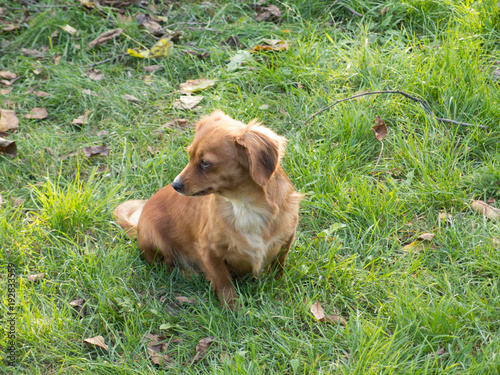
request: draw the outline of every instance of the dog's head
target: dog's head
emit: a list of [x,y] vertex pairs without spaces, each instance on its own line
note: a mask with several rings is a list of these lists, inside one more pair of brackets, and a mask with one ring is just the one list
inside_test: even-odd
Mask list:
[[200,196],[214,193],[223,195],[227,195],[246,187],[264,186],[271,178],[278,167],[281,158],[283,154],[286,140],[267,128],[259,124],[254,120],[247,125],[232,118],[217,110],[210,115],[201,119],[197,125],[195,137],[192,143],[188,148],[190,159],[186,167],[175,179],[171,186],[178,192],[187,196]]

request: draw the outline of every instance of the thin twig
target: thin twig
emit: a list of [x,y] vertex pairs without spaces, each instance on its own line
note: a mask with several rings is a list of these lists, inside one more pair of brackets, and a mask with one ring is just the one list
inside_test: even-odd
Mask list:
[[359,17],[363,17],[363,15],[357,12],[353,9],[348,6],[342,2],[338,2],[340,3],[338,4],[342,6],[351,12],[353,14]]
[[435,117],[437,121],[452,123],[457,125],[466,126],[478,127],[484,129],[489,129],[487,126],[470,124],[471,123],[460,122],[448,119],[440,118],[435,115],[429,105],[425,100],[419,99],[405,92],[396,90],[387,90],[381,91],[367,92],[355,95],[350,97],[335,101],[335,102],[329,105],[324,107],[309,117],[305,122],[305,123],[309,122],[312,118],[336,105],[336,104],[359,97],[368,95],[381,94],[399,94],[404,96],[412,100],[421,104],[427,112]]
[[116,55],[112,57],[102,61],[95,63],[84,66],[87,67],[94,67],[98,65],[99,65],[112,61],[116,59],[119,59],[127,55],[127,53],[121,53],[123,54]]
[[384,148],[384,144],[383,141],[380,141],[381,145],[381,150],[379,154],[378,158],[373,169],[370,174],[373,174],[375,171],[381,158]]

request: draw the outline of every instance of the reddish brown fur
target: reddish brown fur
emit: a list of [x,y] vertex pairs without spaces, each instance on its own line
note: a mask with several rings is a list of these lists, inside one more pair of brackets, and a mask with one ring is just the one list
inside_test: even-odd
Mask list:
[[138,245],[146,261],[150,263],[156,260],[160,260],[172,266],[176,263],[185,266],[195,266],[203,270],[222,302],[234,309],[236,295],[230,275],[258,274],[270,263],[281,275],[286,257],[295,235],[300,197],[279,164],[286,140],[253,121],[248,126],[218,111],[202,119],[197,125],[195,137],[188,149],[190,161],[174,181],[174,185],[183,186],[182,195],[176,192],[170,184],[160,190],[143,206],[137,201],[126,202],[115,209],[114,214],[120,225],[130,232],[137,226]]

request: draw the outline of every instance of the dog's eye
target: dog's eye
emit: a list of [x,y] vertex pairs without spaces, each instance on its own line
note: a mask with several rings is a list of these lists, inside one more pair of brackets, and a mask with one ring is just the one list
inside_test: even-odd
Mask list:
[[211,163],[208,162],[204,160],[201,160],[200,162],[200,166],[203,168],[207,168],[211,166]]

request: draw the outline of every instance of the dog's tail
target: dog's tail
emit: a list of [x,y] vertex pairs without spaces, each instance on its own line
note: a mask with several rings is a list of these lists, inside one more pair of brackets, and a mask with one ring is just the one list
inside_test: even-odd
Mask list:
[[125,231],[130,238],[135,238],[137,235],[137,227],[142,210],[147,200],[132,200],[123,203],[116,207],[113,212],[114,217],[117,222]]

